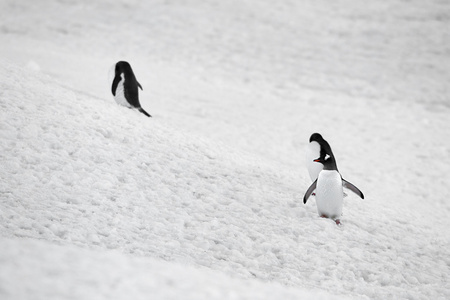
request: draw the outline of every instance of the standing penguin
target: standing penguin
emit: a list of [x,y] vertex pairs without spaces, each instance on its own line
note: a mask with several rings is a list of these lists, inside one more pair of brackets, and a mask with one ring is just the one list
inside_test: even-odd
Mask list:
[[143,91],[142,87],[137,80],[129,63],[125,61],[118,61],[115,66],[115,76],[112,85],[112,93],[114,96],[116,102],[121,105],[131,108],[135,108],[148,117],[152,117],[140,106],[138,91],[138,87]]
[[303,201],[305,204],[312,193],[316,189],[316,203],[319,216],[334,219],[337,225],[340,225],[340,216],[342,215],[343,197],[343,186],[349,189],[363,199],[364,199],[363,193],[354,185],[342,178],[337,168],[335,157],[331,151],[331,146],[330,148],[327,142],[328,147],[322,147],[324,154],[322,158],[322,150],[319,158],[312,160],[315,162],[319,163],[323,166],[323,170],[318,174],[318,178],[313,182],[304,195]]
[[315,162],[316,157],[324,158],[327,153],[334,158],[334,156],[330,146],[326,140],[318,133],[313,133],[310,138],[309,143],[306,150],[306,164],[311,180],[312,181],[316,180],[320,172],[323,168],[323,165],[321,163]]

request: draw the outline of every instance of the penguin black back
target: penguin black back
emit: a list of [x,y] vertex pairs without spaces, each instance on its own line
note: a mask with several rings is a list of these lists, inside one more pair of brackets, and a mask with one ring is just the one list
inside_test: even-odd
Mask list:
[[141,85],[137,80],[133,71],[129,63],[125,61],[118,61],[115,66],[115,76],[112,84],[111,91],[115,98],[118,103],[123,105],[124,103],[123,99],[132,107],[137,109],[148,117],[152,117],[141,107],[139,100],[139,93],[138,88],[143,90]]

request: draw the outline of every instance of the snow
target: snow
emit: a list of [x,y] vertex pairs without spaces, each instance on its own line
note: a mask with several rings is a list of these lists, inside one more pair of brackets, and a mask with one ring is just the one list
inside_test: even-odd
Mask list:
[[[311,299],[450,299],[449,173],[450,160],[449,117],[450,108],[449,5],[446,1],[375,1],[364,3],[355,0],[323,1],[146,1],[0,1],[0,137],[0,299]],[[302,197],[311,183],[304,159],[311,133],[320,132],[332,147],[341,174],[365,193],[364,201],[351,193],[345,198],[340,228],[332,221],[318,217],[314,196],[303,206]],[[140,94],[141,104],[154,118],[117,105],[110,92],[109,69],[119,60],[128,60],[144,89]]]
[[[310,292],[293,288],[288,288],[275,283],[263,283],[253,280],[242,280],[230,278],[222,274],[208,270],[151,259],[126,256],[116,252],[104,252],[88,251],[71,246],[63,247],[47,244],[40,241],[23,241],[15,242],[8,240],[2,244],[2,265],[11,269],[9,274],[2,273],[1,279],[3,284],[6,288],[1,298],[27,299],[131,299],[235,299],[297,299],[299,295],[306,298],[325,299],[332,299],[328,294],[318,291]],[[20,254],[20,260],[14,259]],[[17,268],[22,271],[16,273]],[[24,289],[23,282],[27,283]]]

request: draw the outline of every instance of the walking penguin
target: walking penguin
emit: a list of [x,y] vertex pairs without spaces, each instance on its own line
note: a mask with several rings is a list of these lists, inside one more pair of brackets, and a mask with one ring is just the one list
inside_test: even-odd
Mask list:
[[139,100],[138,88],[143,90],[141,85],[137,80],[129,63],[125,61],[118,61],[115,66],[115,76],[112,85],[112,93],[114,97],[116,102],[121,105],[131,108],[135,108],[148,117],[152,117],[141,106]]
[[318,134],[313,134],[310,140],[314,137],[318,137],[322,138],[322,142],[317,142],[321,145],[319,157],[312,161],[322,165],[322,170],[318,173],[318,177],[314,181],[305,193],[303,200],[305,204],[315,189],[317,210],[320,217],[329,218],[335,221],[337,225],[340,225],[340,218],[342,214],[343,198],[343,186],[351,190],[361,198],[364,199],[363,193],[354,185],[342,178],[338,170],[335,158],[328,143]]

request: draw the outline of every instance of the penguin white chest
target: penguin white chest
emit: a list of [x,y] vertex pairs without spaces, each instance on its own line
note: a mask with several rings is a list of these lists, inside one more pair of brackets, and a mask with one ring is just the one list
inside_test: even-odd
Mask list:
[[124,83],[125,81],[123,73],[120,75],[121,79],[118,84],[116,90],[114,98],[117,103],[118,104],[127,107],[131,107],[131,106],[128,102],[125,97]]
[[323,168],[323,164],[316,162],[313,161],[318,158],[319,158],[320,154],[320,150],[321,148],[318,142],[314,141],[313,141],[307,145],[305,160],[306,158],[306,164],[311,180],[314,181],[318,178],[319,173],[321,172]]
[[319,215],[334,219],[339,219],[342,213],[343,199],[343,195],[342,180],[340,175],[338,171],[332,170],[324,170],[319,173],[317,182],[316,191],[316,204]]

